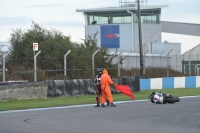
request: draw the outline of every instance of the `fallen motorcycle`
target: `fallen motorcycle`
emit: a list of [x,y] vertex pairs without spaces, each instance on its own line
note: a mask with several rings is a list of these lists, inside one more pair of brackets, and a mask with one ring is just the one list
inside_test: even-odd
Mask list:
[[149,101],[153,102],[152,103],[160,104],[173,103],[181,101],[180,100],[180,98],[178,97],[173,97],[172,95],[165,93],[161,92],[157,93],[159,92],[155,92],[153,91],[149,96]]

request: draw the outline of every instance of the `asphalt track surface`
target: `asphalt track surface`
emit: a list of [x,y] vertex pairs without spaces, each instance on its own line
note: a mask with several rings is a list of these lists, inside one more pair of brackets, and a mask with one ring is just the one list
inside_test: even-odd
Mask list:
[[154,104],[146,100],[141,101],[127,102],[116,102],[117,107],[105,107],[95,108],[94,105],[70,106],[66,107],[54,108],[38,109],[32,110],[12,111],[8,111],[0,112],[0,133],[200,133],[200,97],[193,97],[191,98],[181,98],[181,101],[179,103],[171,104]]

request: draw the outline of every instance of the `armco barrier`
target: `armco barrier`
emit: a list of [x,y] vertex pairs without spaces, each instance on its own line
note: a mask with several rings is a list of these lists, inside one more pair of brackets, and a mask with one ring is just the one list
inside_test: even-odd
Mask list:
[[188,76],[186,77],[172,77],[158,78],[144,79],[140,79],[140,90],[144,90],[157,89],[165,89],[182,88],[196,88],[200,87],[200,76]]

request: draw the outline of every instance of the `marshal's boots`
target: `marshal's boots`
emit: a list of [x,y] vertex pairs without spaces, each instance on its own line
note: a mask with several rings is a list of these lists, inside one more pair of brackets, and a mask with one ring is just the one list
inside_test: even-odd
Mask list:
[[105,102],[107,102],[107,106],[111,105],[110,104],[108,100]]
[[113,103],[110,103],[110,107],[115,107],[117,106]]
[[97,104],[95,107],[100,107],[100,103],[98,101]]

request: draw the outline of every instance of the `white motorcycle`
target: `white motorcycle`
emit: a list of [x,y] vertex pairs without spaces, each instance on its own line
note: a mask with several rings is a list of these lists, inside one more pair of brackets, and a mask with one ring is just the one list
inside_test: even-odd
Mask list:
[[161,93],[155,92],[154,91],[150,94],[149,99],[152,103],[160,104],[173,103],[181,101],[179,100],[181,99],[177,97],[173,97],[172,95],[166,93],[160,92]]

